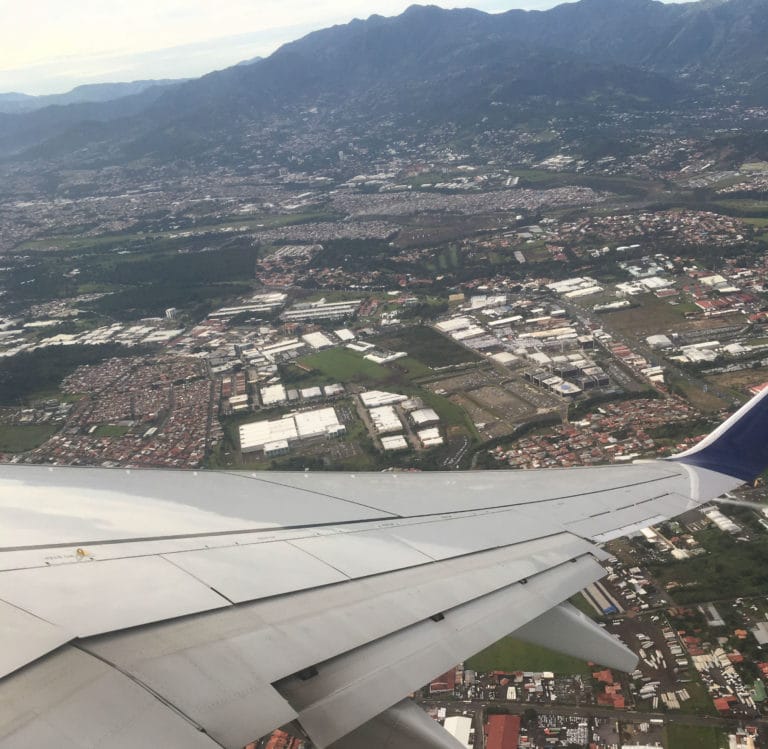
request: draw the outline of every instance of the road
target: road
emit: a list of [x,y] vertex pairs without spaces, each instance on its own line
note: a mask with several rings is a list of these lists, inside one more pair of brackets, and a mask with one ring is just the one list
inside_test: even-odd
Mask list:
[[[614,342],[621,343],[644,357],[650,362],[663,361],[666,370],[671,373],[706,391],[713,393],[727,404],[733,404],[734,396],[713,384],[693,376],[663,356],[638,337],[632,339],[610,326],[607,315],[603,315],[600,319],[600,323],[603,330],[611,335]],[[590,312],[579,305],[561,300],[562,306],[568,310],[570,314],[576,317],[584,323],[590,320]]]
[[424,698],[419,702],[430,707],[440,707],[476,711],[490,707],[504,707],[521,714],[527,709],[532,709],[541,714],[551,715],[595,717],[621,721],[644,722],[661,719],[668,723],[698,726],[709,726],[726,728],[734,728],[746,722],[760,727],[761,731],[765,731],[768,726],[768,718],[745,719],[696,715],[677,712],[639,712],[631,710],[618,710],[589,705],[582,706],[508,702],[504,701],[452,701]]

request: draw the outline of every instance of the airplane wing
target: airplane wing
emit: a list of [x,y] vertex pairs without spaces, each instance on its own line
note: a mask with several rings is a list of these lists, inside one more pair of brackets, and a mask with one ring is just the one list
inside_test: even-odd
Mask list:
[[455,741],[403,697],[508,633],[609,666],[631,671],[636,656],[564,601],[603,575],[601,543],[693,509],[752,478],[768,465],[768,391],[763,392],[692,450],[670,459],[619,466],[550,470],[435,473],[226,473],[1,465],[0,470],[0,748],[21,749],[53,742],[64,749],[150,747],[237,748],[289,723],[320,747],[456,747]]

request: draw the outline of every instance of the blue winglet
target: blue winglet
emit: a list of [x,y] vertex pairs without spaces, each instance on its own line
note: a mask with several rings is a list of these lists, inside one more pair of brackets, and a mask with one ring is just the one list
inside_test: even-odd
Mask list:
[[693,448],[667,459],[714,471],[746,481],[752,481],[768,467],[768,387],[741,408]]

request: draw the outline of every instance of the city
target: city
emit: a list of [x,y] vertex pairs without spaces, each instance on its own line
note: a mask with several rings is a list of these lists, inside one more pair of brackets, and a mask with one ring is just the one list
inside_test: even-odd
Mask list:
[[[395,50],[393,57],[419,69],[397,81],[322,88],[289,101],[267,86],[263,110],[242,110],[215,97],[197,125],[162,116],[163,98],[133,118],[107,112],[45,140],[45,122],[18,136],[14,116],[0,112],[0,465],[53,468],[167,469],[289,483],[337,473],[390,477],[487,471],[512,485],[527,471],[630,468],[689,450],[768,384],[768,153],[764,127],[768,109],[742,70],[725,67],[722,80],[693,67],[676,69],[671,94],[658,68],[619,60],[604,72],[605,55],[568,56],[553,75],[519,62],[493,86],[485,51],[470,62],[461,22],[429,61]],[[516,638],[517,623],[493,622],[510,634],[410,693],[413,702],[467,749],[647,749],[755,749],[768,746],[768,495],[766,472],[719,499],[614,535],[584,534],[603,576],[567,600],[595,626],[639,657],[630,673]],[[288,718],[252,749],[312,749],[308,735],[287,728]],[[399,17],[416,40],[444,10],[416,7]],[[318,676],[314,666],[269,680],[282,697]],[[376,17],[327,30],[343,35],[390,22]],[[97,555],[86,536],[76,549],[78,564]],[[360,81],[380,65],[360,50]],[[286,541],[292,553],[313,541],[300,536]],[[365,504],[328,490],[323,499]],[[615,43],[633,55],[631,33]],[[12,543],[11,553],[26,554],[34,545]],[[269,518],[268,530],[282,540],[280,523]],[[500,46],[523,49],[513,35]],[[139,534],[127,544],[158,542]],[[403,542],[409,554],[435,560]],[[594,12],[584,0],[572,12]]]

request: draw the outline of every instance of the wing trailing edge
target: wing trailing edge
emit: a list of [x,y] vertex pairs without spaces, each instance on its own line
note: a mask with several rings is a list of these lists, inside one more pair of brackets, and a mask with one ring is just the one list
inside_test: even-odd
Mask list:
[[464,746],[429,716],[421,707],[409,700],[404,700],[373,718],[331,745],[330,749],[460,749]]

